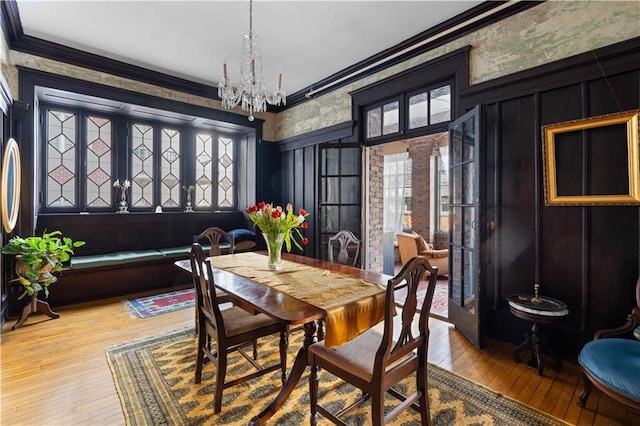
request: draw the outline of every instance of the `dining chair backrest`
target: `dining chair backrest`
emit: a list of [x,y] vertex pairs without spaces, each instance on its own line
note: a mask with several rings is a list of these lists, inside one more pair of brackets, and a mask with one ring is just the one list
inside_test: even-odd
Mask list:
[[[417,348],[419,363],[426,362],[429,336],[428,320],[431,305],[436,286],[438,268],[431,266],[425,258],[416,256],[407,263],[396,276],[388,280],[386,291],[385,312],[382,341],[376,355],[374,367],[374,376],[382,377],[385,373],[385,368],[403,358]],[[405,288],[407,295],[402,310],[400,321],[399,334],[397,328],[394,339],[394,320],[396,311],[395,298],[395,292]],[[427,290],[421,305],[418,307],[418,288],[427,271],[429,272]],[[413,328],[414,319],[418,317],[418,334],[414,336]],[[419,317],[415,314],[420,310]]]
[[210,264],[204,251],[199,243],[193,243],[190,254],[193,282],[196,293],[197,308],[196,312],[198,316],[198,328],[202,327],[205,322],[223,335],[224,333],[224,325],[216,294],[212,269]]
[[193,237],[193,243],[197,243],[204,239],[208,240],[210,247],[209,256],[217,256],[222,254],[220,244],[229,244],[228,254],[234,254],[235,250],[235,245],[234,236],[228,233],[222,229],[217,227],[209,227],[200,234]]
[[[338,242],[338,252],[336,260],[337,263],[346,264],[357,266],[359,255],[361,242],[350,230],[342,230],[337,233],[328,239],[328,257],[330,262],[334,263],[334,244]],[[349,250],[353,251],[353,257],[350,261],[350,255]]]

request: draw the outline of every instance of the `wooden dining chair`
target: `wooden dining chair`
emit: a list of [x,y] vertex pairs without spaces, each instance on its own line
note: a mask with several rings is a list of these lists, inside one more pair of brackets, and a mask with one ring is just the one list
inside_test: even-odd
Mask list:
[[[357,266],[359,259],[359,254],[361,242],[350,230],[342,230],[337,233],[328,239],[328,257],[330,262],[334,263],[334,244],[338,243],[338,254],[336,259],[337,263],[346,264]],[[350,260],[349,251],[350,249],[353,253],[353,258]]]
[[[427,358],[429,334],[428,322],[430,307],[436,286],[437,274],[437,267],[433,267],[423,257],[413,257],[396,276],[388,281],[386,293],[383,333],[370,329],[348,342],[338,347],[327,348],[322,341],[309,346],[309,362],[311,366],[310,389],[311,425],[316,425],[318,412],[337,425],[346,425],[340,418],[370,399],[372,424],[376,426],[386,424],[398,416],[407,407],[411,406],[420,413],[422,425],[430,425],[430,419],[427,388]],[[333,413],[318,403],[319,368],[320,368],[359,388],[364,393],[356,402],[337,413]],[[407,397],[392,386],[414,373],[416,374],[416,392]],[[421,279],[427,271],[431,272],[428,281],[427,291],[418,317],[417,290]],[[395,316],[394,291],[407,287],[407,297],[401,315]],[[402,402],[385,416],[384,411],[384,400],[386,392],[397,398]],[[400,321],[399,335],[394,341],[394,317]],[[414,336],[414,330],[416,317],[418,334]]]
[[[195,384],[201,383],[202,369],[205,359],[215,363],[217,367],[216,376],[216,385],[214,393],[214,414],[221,411],[223,390],[230,387],[276,370],[281,369],[281,377],[283,385],[286,379],[287,353],[288,346],[286,325],[271,318],[262,313],[254,315],[236,306],[224,310],[220,309],[215,290],[214,275],[209,261],[198,243],[193,243],[190,255],[190,260],[194,285],[198,294],[198,319],[199,325],[195,374]],[[243,351],[242,346],[249,344],[259,338],[271,335],[280,332],[280,363],[264,368],[260,366]],[[229,352],[236,350],[252,364],[257,371],[232,380],[227,382],[226,377]]]
[[[235,254],[235,240],[233,235],[218,227],[209,227],[199,234],[193,237],[193,243],[198,243],[203,240],[207,241],[209,245],[209,256],[218,256],[223,254],[222,251],[221,244],[229,244],[226,254]],[[244,306],[237,300],[235,300],[229,295],[218,288],[215,289],[218,303],[229,303],[240,304],[240,307],[248,311],[253,313],[253,311],[250,307]],[[256,340],[253,343],[253,356],[254,360],[258,360],[259,356]],[[195,317],[196,324],[195,331],[198,332],[198,322],[197,303]]]
[[234,235],[231,234],[218,227],[209,227],[200,234],[193,237],[193,242],[195,243],[206,239],[210,245],[209,256],[217,256],[222,254],[221,244],[229,244],[228,254],[234,254],[235,250],[235,246]]

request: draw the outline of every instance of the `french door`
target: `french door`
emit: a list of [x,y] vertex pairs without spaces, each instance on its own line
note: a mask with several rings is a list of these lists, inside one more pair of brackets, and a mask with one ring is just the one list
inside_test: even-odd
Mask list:
[[319,247],[320,258],[328,260],[328,239],[340,230],[350,230],[361,240],[361,219],[362,215],[361,200],[361,147],[357,144],[336,144],[322,144],[319,149],[319,201],[318,205]]
[[449,125],[450,167],[450,211],[451,219],[449,257],[450,265],[448,318],[476,347],[484,347],[481,319],[482,315],[482,303],[484,290],[480,284],[481,271],[480,252],[481,243],[480,176],[481,106],[480,104]]

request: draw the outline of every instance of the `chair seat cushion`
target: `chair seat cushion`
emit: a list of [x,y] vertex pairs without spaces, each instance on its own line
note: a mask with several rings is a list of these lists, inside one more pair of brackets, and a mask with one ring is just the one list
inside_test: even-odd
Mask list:
[[264,314],[260,314],[254,315],[239,307],[234,306],[232,307],[221,311],[227,336],[230,337],[239,335],[256,329],[270,326],[278,323],[277,321]]
[[633,399],[640,401],[640,364],[640,341],[620,338],[604,338],[588,342],[580,352],[578,359],[580,365],[599,381],[615,391]]
[[318,358],[325,360],[330,364],[338,366],[343,370],[348,371],[366,382],[370,382],[372,378],[374,365],[375,355],[382,341],[382,334],[372,329],[370,329],[346,343],[340,346],[327,348],[322,341],[312,345],[309,348],[310,357],[313,353]]

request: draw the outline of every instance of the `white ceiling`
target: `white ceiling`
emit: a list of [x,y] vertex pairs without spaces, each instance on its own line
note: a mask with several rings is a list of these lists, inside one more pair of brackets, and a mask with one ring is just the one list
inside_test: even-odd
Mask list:
[[[222,74],[222,63],[227,60],[230,77],[238,81],[243,34],[249,29],[249,1],[149,1],[141,0],[119,1],[110,0],[90,1],[16,0],[24,34],[200,83],[216,85]],[[477,5],[483,1],[281,1],[255,0],[253,6],[253,30],[260,35],[265,80],[269,89],[275,86],[279,69],[284,73],[283,85],[288,94],[292,94],[352,65],[416,35]]]

